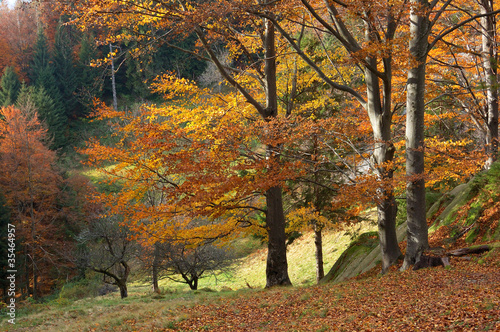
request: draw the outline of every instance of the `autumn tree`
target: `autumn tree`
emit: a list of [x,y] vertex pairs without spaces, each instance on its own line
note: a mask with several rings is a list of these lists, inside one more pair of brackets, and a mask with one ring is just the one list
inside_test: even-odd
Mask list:
[[[394,83],[393,78],[395,53],[392,47],[400,44],[405,34],[397,33],[406,10],[404,2],[396,2],[391,5],[364,3],[362,7],[357,1],[340,3],[330,2],[300,1],[308,16],[312,16],[313,22],[302,20],[303,24],[315,33],[321,45],[318,51],[325,52],[327,60],[320,63],[314,60],[316,56],[296,42],[292,31],[288,31],[275,21],[280,32],[288,41],[293,48],[320,78],[333,89],[354,99],[368,114],[373,132],[373,168],[380,182],[375,199],[378,211],[379,236],[383,259],[382,270],[386,271],[401,254],[397,243],[395,225],[397,207],[393,191],[393,170],[392,166],[395,150],[392,134],[393,115],[401,108],[400,102],[394,102],[393,91]],[[326,48],[323,35],[327,35],[336,40],[346,57],[350,57],[351,66],[356,65],[361,68],[365,83],[364,92],[354,84],[348,84],[349,80],[341,74],[337,75],[337,64],[332,61],[336,57]],[[352,18],[359,19],[359,23],[363,25],[363,33],[359,33],[358,26],[346,23]]]
[[498,100],[497,83],[498,77],[496,45],[496,16],[487,14],[494,11],[493,2],[482,1],[480,2],[464,2],[462,6],[455,11],[443,15],[442,24],[452,25],[457,18],[466,19],[471,18],[481,13],[485,15],[476,20],[472,20],[459,29],[453,31],[436,44],[435,48],[430,52],[429,71],[429,77],[430,91],[434,92],[428,99],[434,99],[442,104],[446,105],[446,112],[454,111],[457,116],[453,117],[460,123],[459,127],[450,120],[441,121],[450,129],[454,127],[460,132],[462,138],[468,131],[472,133],[469,137],[476,141],[477,149],[484,148],[487,155],[485,165],[486,169],[496,159],[497,149],[495,141],[498,124],[495,124],[497,116]]
[[[429,54],[436,44],[451,33],[469,23],[484,18],[495,15],[497,11],[483,10],[478,14],[470,16],[450,26],[439,26],[440,19],[450,5],[451,1],[447,1],[441,4],[437,1],[430,2],[426,1],[411,1],[410,24],[410,30],[411,36],[409,44],[409,48],[411,62],[408,72],[407,88],[406,117],[406,168],[407,184],[406,195],[407,199],[408,235],[407,249],[402,269],[406,269],[410,265],[418,261],[421,254],[428,246],[428,232],[425,214],[425,202],[424,129],[427,63]],[[490,115],[495,122],[495,109]],[[489,50],[485,56],[491,61]],[[491,70],[486,69],[489,73],[488,75],[492,74]]]
[[0,49],[2,53],[0,57],[0,71],[3,72],[5,66],[9,66],[14,67],[22,80],[26,80],[32,53],[33,46],[36,40],[37,30],[36,24],[32,23],[36,21],[36,12],[34,8],[26,3],[19,1],[13,9],[7,7],[2,5],[0,9],[0,24],[2,28],[0,31]]
[[[0,72],[3,73],[6,67],[14,65],[14,53],[6,37],[6,30],[0,32],[0,50],[2,50],[2,54],[0,56]],[[0,5],[0,22],[3,22],[2,26],[6,23],[6,19],[9,15],[10,11],[6,4],[2,2]]]
[[[184,2],[159,4],[150,6],[137,6],[131,3],[120,3],[130,14],[123,15],[118,13],[112,17],[113,24],[109,21],[101,21],[109,28],[122,28],[131,23],[136,26],[143,24],[147,27],[152,24],[164,31],[170,23],[176,23],[179,33],[186,31],[194,32],[199,40],[204,57],[212,61],[228,84],[233,87],[266,123],[278,117],[278,95],[276,78],[276,38],[273,23],[268,18],[262,19],[252,14],[252,10],[264,11],[270,15],[278,9],[273,2],[259,1],[246,5],[236,1],[229,6],[221,6],[216,2],[201,3],[189,8]],[[285,220],[283,208],[282,189],[280,182],[270,178],[268,188],[263,188],[261,193],[266,197],[265,210],[268,238],[267,287],[290,284],[287,268],[285,241]],[[234,42],[235,52],[241,55],[240,68],[223,66],[213,49],[212,44],[219,41]],[[266,150],[269,176],[280,171],[280,144],[269,140]],[[177,14],[169,11],[162,15],[162,19],[147,23],[142,23],[148,12],[157,11],[156,5],[165,9],[175,6]],[[83,4],[81,22],[95,22],[101,15],[100,11],[89,10],[88,4]],[[258,33],[254,36],[244,34],[244,30],[251,27]],[[126,33],[121,35],[119,39],[138,37]],[[258,82],[250,88],[245,80],[253,80]],[[143,37],[154,39],[150,34],[143,34],[139,39]],[[128,21],[133,16],[140,21]],[[254,49],[262,49],[256,53]],[[105,7],[111,4],[103,3]],[[238,20],[232,19],[238,16]]]
[[55,165],[55,154],[45,146],[47,132],[39,122],[36,111],[32,108],[26,108],[22,110],[10,106],[2,109],[0,149],[0,161],[2,169],[0,176],[0,184],[8,203],[12,210],[12,221],[16,226],[16,234],[21,241],[22,245],[20,249],[19,266],[23,273],[20,282],[23,295],[32,295],[35,299],[40,296],[41,288],[50,286],[53,280],[50,274],[50,267],[61,264],[59,252],[65,244],[61,239],[63,230],[58,223],[58,217],[59,211],[57,203],[59,192],[59,186],[63,181]]

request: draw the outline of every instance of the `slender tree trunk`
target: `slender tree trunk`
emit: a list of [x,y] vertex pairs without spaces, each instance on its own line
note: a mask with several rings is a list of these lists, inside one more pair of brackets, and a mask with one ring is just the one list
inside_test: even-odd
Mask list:
[[113,52],[113,48],[112,44],[109,44],[110,51],[111,57],[110,55],[111,65],[111,73],[112,85],[113,105],[114,110],[117,110],[117,99],[116,88],[115,73],[114,62],[114,58],[112,54]]
[[314,229],[314,240],[315,246],[316,252],[315,250],[316,264],[316,282],[319,283],[320,281],[324,276],[324,264],[323,260],[322,241],[322,227],[321,227],[316,223],[315,222]]
[[152,278],[153,292],[160,294],[160,291],[158,283],[159,266],[160,262],[160,254],[159,245],[155,242],[154,249],[153,257],[152,270]]
[[28,250],[27,246],[25,246],[26,250],[23,252],[25,252],[24,257],[24,281],[23,294],[23,298],[26,298],[30,296],[30,274],[29,265],[28,254]]
[[120,279],[118,276],[114,276],[115,282],[117,286],[118,286],[120,290],[120,294],[122,299],[128,297],[127,282],[128,277],[130,273],[130,268],[128,264],[124,261],[121,261],[120,263],[124,269],[123,275]]
[[123,273],[121,277],[117,274],[112,273],[105,269],[102,269],[93,267],[92,269],[96,272],[101,273],[113,279],[114,280],[114,284],[119,288],[121,297],[122,299],[127,297],[128,295],[127,284],[128,277],[130,273],[130,266],[124,261],[120,261],[120,265],[124,268]]
[[25,264],[25,269],[24,273],[25,281],[25,296],[23,297],[29,297],[30,295],[30,278],[29,259],[28,248],[26,248],[24,260]]
[[[407,236],[407,248],[402,270],[406,269],[411,265],[418,261],[423,251],[428,248],[428,230],[426,218],[424,164],[424,142],[425,84],[426,62],[429,46],[428,41],[430,25],[428,13],[423,11],[430,6],[426,0],[413,0],[412,3],[416,5],[410,13],[410,30],[411,36],[409,47],[412,60],[417,62],[409,70],[408,74],[407,89],[406,144],[406,166],[407,186],[406,190],[407,206],[407,221],[408,225]],[[418,13],[415,8],[419,8]]]
[[183,278],[189,286],[191,290],[197,290],[198,284],[198,279],[199,279],[197,275],[187,274],[181,273],[183,274],[181,274]]
[[[486,140],[486,147],[487,159],[485,167],[488,169],[497,158],[498,150],[498,71],[498,60],[496,46],[496,20],[494,15],[481,17],[482,49],[482,61],[485,74],[485,83],[487,91],[486,109],[487,113]],[[493,11],[493,0],[480,0],[481,14],[485,14]]]
[[[320,280],[324,277],[324,264],[323,260],[322,239],[322,230],[324,225],[316,220],[312,220],[312,226],[314,233],[315,252],[316,264],[316,281],[319,285]],[[319,170],[317,166],[315,166],[313,171],[314,173],[314,179],[313,190],[314,204],[316,212],[320,213],[323,197],[320,197],[320,189],[317,183],[321,183],[318,174]],[[313,140],[313,149],[311,155],[311,160],[314,165],[316,161],[316,156],[318,153],[318,140],[317,135],[314,135]]]

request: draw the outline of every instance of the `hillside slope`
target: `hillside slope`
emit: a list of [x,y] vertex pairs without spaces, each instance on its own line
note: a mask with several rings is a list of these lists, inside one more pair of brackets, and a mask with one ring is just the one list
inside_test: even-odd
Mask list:
[[[496,164],[491,171],[482,173],[467,183],[456,188],[436,202],[429,210],[430,242],[432,247],[440,247],[445,251],[487,243],[491,244],[492,250],[481,254],[472,254],[465,257],[450,257],[450,266],[400,272],[394,266],[385,276],[378,273],[380,268],[376,266],[366,273],[342,282],[300,287],[301,283],[310,284],[314,274],[313,266],[305,260],[314,261],[311,236],[305,236],[289,247],[291,273],[295,280],[295,287],[266,289],[249,289],[242,283],[252,279],[252,275],[262,279],[265,262],[265,250],[259,250],[240,261],[241,268],[234,275],[238,281],[231,290],[223,287],[219,292],[209,289],[193,292],[168,292],[162,295],[152,295],[148,287],[132,287],[129,298],[121,301],[116,293],[101,297],[70,301],[62,299],[44,304],[28,304],[21,310],[16,326],[8,325],[4,319],[0,324],[1,331],[183,331],[416,331],[500,331],[500,200],[500,165]],[[330,235],[329,242],[348,241],[352,234],[344,234],[342,238]],[[375,244],[373,233],[369,233],[360,239]],[[364,259],[371,267],[378,262],[375,258],[368,262],[369,253]],[[330,258],[341,253],[326,248]],[[307,267],[306,272],[302,271],[300,261]],[[252,286],[261,287],[256,281]],[[357,239],[352,245],[360,245]]]

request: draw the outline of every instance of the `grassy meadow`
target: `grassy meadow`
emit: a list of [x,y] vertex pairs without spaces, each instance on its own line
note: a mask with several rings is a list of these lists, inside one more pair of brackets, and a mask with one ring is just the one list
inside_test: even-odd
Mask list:
[[[192,292],[186,284],[176,283],[166,279],[160,280],[161,295],[154,294],[147,273],[137,269],[133,271],[129,285],[129,297],[121,300],[118,291],[102,296],[97,296],[97,288],[101,286],[98,277],[88,282],[64,285],[59,293],[40,303],[25,301],[17,304],[16,325],[9,324],[4,313],[0,319],[0,331],[71,331],[126,330],[126,322],[151,315],[156,316],[147,324],[153,324],[157,320],[159,329],[170,327],[174,322],[183,321],[182,308],[219,301],[228,301],[261,292],[265,285],[265,270],[267,250],[258,239],[247,238],[238,240],[234,246],[242,258],[235,260],[230,273],[204,278],[199,281],[199,290]],[[295,287],[312,286],[315,282],[315,253],[313,234],[308,233],[295,240],[288,249],[289,275]],[[323,243],[325,272],[328,272],[340,255],[354,238],[361,233],[375,229],[374,222],[366,221],[351,226],[345,230],[331,230],[324,233]],[[173,317],[165,322],[162,318],[162,313]],[[95,296],[86,297],[90,294]]]

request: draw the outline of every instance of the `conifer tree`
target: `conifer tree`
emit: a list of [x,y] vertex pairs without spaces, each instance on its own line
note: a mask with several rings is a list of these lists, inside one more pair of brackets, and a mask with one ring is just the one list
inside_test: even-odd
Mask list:
[[38,30],[37,39],[34,49],[33,58],[31,64],[30,63],[29,78],[32,84],[37,84],[40,79],[40,74],[43,69],[50,66],[50,55],[47,38],[42,28]]
[[20,88],[20,84],[19,79],[17,74],[12,67],[9,66],[5,68],[4,72],[0,81],[0,106],[6,106],[14,104],[17,98]]
[[44,122],[47,125],[48,133],[52,141],[50,146],[53,150],[65,146],[65,138],[66,118],[61,108],[58,108],[51,97],[47,93],[43,87],[33,87],[35,86],[28,87],[23,83],[18,97],[16,105],[22,109],[30,107],[36,109],[40,120]]
[[[60,91],[58,87],[59,85],[55,75],[54,64],[52,61],[48,46],[47,39],[42,29],[40,30],[35,48],[31,69],[31,73],[30,77],[37,90],[32,90],[33,100],[37,108],[42,107],[48,102],[43,94],[47,95],[52,100],[52,110],[39,110],[41,119],[47,123],[49,132],[53,137],[53,141],[50,148],[55,149],[66,146],[64,135],[64,129],[67,125],[68,120],[66,114]],[[34,101],[36,93],[42,93],[37,98],[38,102]],[[44,91],[43,93],[38,91]]]
[[64,104],[65,113],[68,118],[73,118],[78,103],[76,93],[78,81],[73,56],[73,48],[71,34],[71,27],[63,25],[60,25],[56,32],[54,50],[54,70],[58,88]]
[[83,35],[80,41],[80,48],[76,65],[76,69],[78,80],[78,87],[76,92],[78,97],[79,107],[75,114],[78,117],[86,116],[90,111],[90,106],[94,98],[100,98],[102,91],[102,81],[100,77],[99,69],[91,66],[92,61],[97,58],[97,51],[94,38],[91,34],[83,34]]

